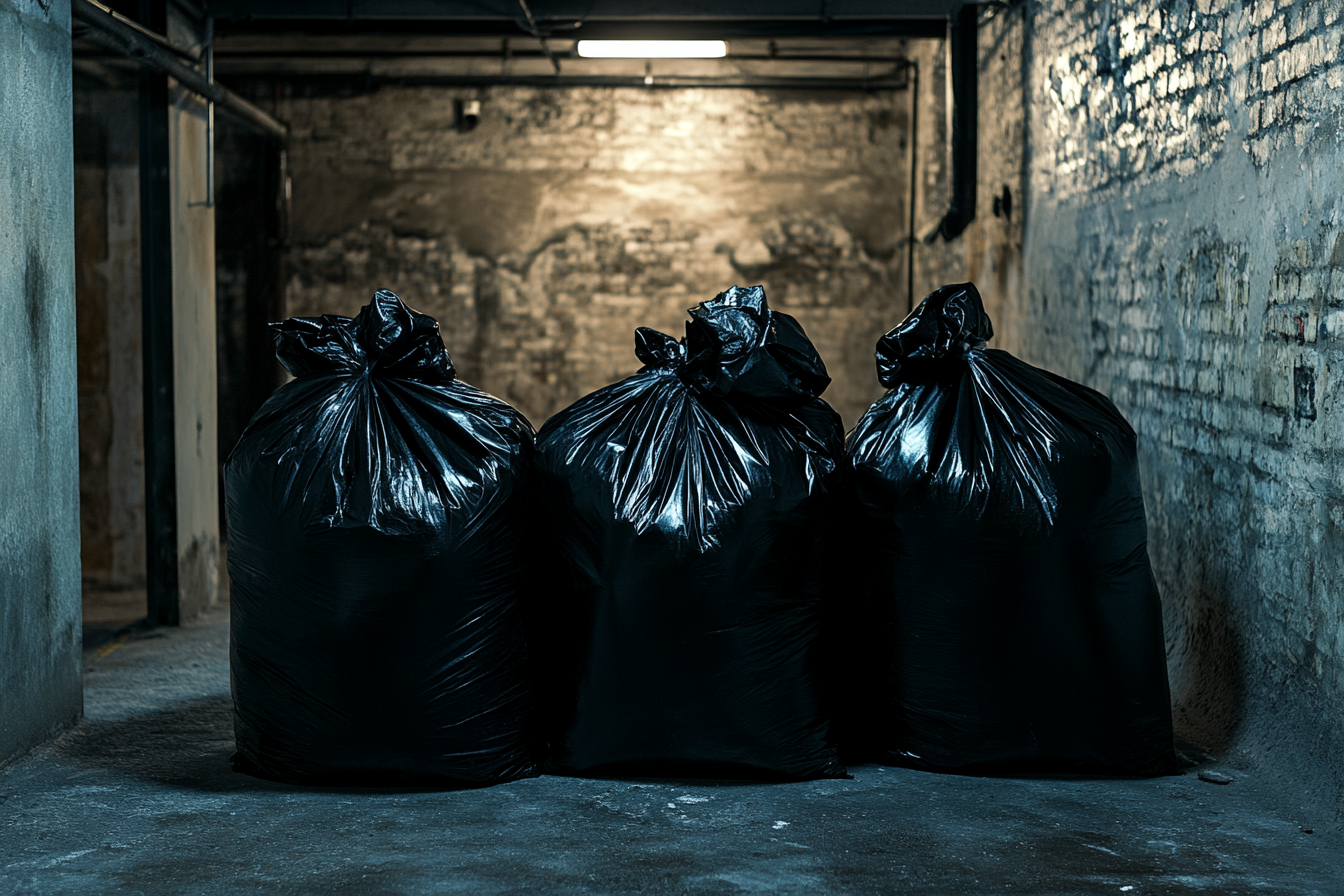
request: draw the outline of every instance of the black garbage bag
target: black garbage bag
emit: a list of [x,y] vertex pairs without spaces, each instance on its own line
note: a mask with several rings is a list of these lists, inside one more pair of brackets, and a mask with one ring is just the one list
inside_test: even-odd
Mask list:
[[633,376],[588,395],[550,419],[538,434],[538,490],[557,549],[557,589],[545,597],[538,647],[545,658],[553,768],[573,773],[812,778],[846,774],[828,740],[829,717],[821,679],[818,628],[827,585],[821,539],[831,514],[844,443],[840,419],[818,396],[830,380],[815,350],[794,318],[768,309],[763,288],[733,288],[692,310],[684,342],[643,327],[636,334],[636,353],[645,366]]
[[482,785],[536,774],[521,589],[524,584],[528,478],[534,438],[526,419],[508,405],[458,380],[433,318],[410,310],[393,293],[381,289],[357,317],[295,318],[273,326],[279,359],[295,377],[267,401],[246,428],[225,469],[231,588],[231,664],[237,750],[235,769],[293,783]]
[[886,761],[932,768],[1001,768],[1158,775],[1176,769],[1159,594],[1150,568],[1134,432],[1111,402],[1097,392],[1021,362],[1004,351],[984,348],[993,331],[973,284],[940,288],[877,344],[879,378],[890,391],[873,405],[850,436],[847,452],[856,494],[856,564],[866,575],[870,602],[862,629],[875,635],[863,651],[873,662],[861,687],[872,744]]

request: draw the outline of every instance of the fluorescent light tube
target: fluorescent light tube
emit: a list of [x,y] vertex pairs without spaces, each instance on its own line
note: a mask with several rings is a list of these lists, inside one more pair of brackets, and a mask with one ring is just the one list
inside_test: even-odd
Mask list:
[[580,57],[595,58],[719,58],[727,56],[727,43],[722,40],[578,40],[577,52]]

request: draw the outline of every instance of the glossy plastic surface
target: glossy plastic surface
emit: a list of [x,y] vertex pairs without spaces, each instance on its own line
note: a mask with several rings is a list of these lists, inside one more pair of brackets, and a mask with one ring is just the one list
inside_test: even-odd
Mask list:
[[582,398],[549,421],[538,435],[539,492],[554,549],[555,591],[541,595],[537,643],[544,658],[553,764],[559,770],[660,775],[742,775],[801,779],[845,774],[828,738],[829,718],[822,692],[818,635],[826,579],[821,538],[830,522],[844,439],[838,415],[817,396],[829,381],[824,366],[795,320],[768,308],[763,288],[734,288],[692,310],[685,341],[640,328],[635,349],[646,366],[633,376]]
[[1157,774],[1175,770],[1160,600],[1150,568],[1134,432],[1109,400],[1092,390],[1026,364],[1001,351],[983,348],[993,331],[972,283],[936,291],[877,345],[879,376],[890,391],[871,407],[850,436],[847,451],[856,493],[854,565],[865,578],[870,637],[853,646],[872,661],[855,689],[873,748],[886,761],[935,768],[993,768]]
[[476,785],[535,774],[529,741],[531,701],[520,591],[524,583],[527,480],[533,446],[533,432],[521,413],[458,380],[433,318],[411,311],[390,291],[381,290],[355,319],[333,316],[294,319],[273,325],[278,357],[296,378],[280,388],[251,421],[226,465],[232,628],[231,655],[238,770],[295,783]]

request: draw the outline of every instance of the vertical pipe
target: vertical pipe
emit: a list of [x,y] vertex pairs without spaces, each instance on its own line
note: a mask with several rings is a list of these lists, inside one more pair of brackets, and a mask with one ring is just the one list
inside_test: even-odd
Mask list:
[[950,20],[947,40],[950,99],[950,153],[952,192],[950,206],[935,232],[928,237],[930,242],[940,234],[948,242],[960,235],[975,218],[977,198],[978,56],[978,4],[966,4]]
[[966,4],[956,14],[955,41],[952,45],[949,62],[953,74],[954,116],[952,137],[955,204],[961,209],[964,229],[976,216],[978,177],[978,87],[979,65],[978,30],[979,4]]
[[[139,73],[139,137],[143,371],[147,616],[151,623],[173,625],[179,622],[174,383],[172,300],[171,216],[169,173],[169,94],[167,76],[142,66]],[[166,30],[166,0],[140,0],[140,23],[161,34]]]
[[[215,116],[215,103],[211,99],[207,104],[207,144],[206,167],[206,208],[214,208]],[[213,44],[214,16],[207,16],[205,22],[204,48],[205,52],[205,76],[208,83],[213,84],[213,69],[214,51]]]
[[916,232],[916,196],[918,171],[917,167],[919,91],[919,67],[917,61],[911,60],[906,63],[912,73],[911,100],[910,174],[908,212],[908,222],[909,238],[907,244],[907,314],[914,310],[914,268],[917,237]]

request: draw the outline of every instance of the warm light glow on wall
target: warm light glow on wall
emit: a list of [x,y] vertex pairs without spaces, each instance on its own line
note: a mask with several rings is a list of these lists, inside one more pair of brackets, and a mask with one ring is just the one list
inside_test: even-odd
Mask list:
[[578,40],[577,52],[580,57],[593,58],[719,58],[727,56],[727,43],[722,40]]

